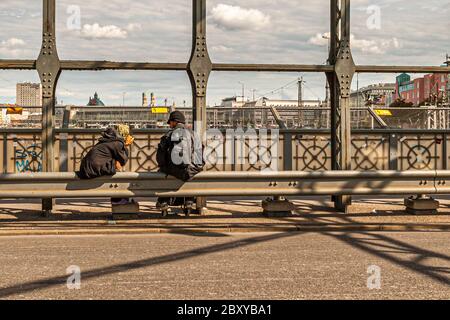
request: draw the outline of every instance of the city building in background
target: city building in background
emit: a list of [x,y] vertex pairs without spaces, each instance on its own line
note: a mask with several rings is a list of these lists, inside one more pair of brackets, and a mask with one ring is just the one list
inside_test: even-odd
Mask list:
[[311,108],[317,108],[323,106],[323,102],[319,100],[284,100],[270,99],[262,97],[254,101],[246,102],[243,107],[276,107],[280,108],[287,107],[299,107],[299,106]]
[[143,107],[147,107],[149,105],[148,103],[148,99],[146,93],[142,93],[142,105]]
[[404,73],[396,77],[396,92],[394,98],[397,99],[403,100],[407,103],[412,103],[413,106],[442,104],[446,103],[446,99],[448,96],[447,91],[449,80],[449,74],[428,74],[421,78],[411,79],[410,75]]
[[225,108],[236,108],[261,107],[299,107],[300,105],[304,107],[323,107],[323,102],[319,100],[294,100],[270,99],[265,97],[261,97],[252,101],[245,101],[240,97],[234,97],[224,98],[219,106],[215,106],[218,108],[222,107]]
[[[448,74],[447,77],[447,94],[446,92],[447,100],[447,106],[450,107],[450,74]],[[443,65],[449,67],[450,67],[450,55],[447,54],[446,56],[446,60]]]
[[40,84],[26,82],[24,83],[17,83],[16,88],[16,105],[23,107],[42,107],[42,88]]
[[16,84],[16,104],[0,104],[0,127],[27,127],[32,128],[40,126],[42,119],[42,88],[40,84],[28,82]]
[[101,99],[99,97],[97,92],[95,92],[94,97],[90,97],[87,106],[105,106],[105,105]]
[[[449,105],[450,87],[449,74],[428,74],[413,80],[409,74],[404,73],[397,76],[395,83],[384,83],[372,84],[352,92],[350,98],[352,128],[399,128],[446,129],[450,128],[450,112]],[[251,100],[241,96],[225,97],[218,106],[207,106],[207,128],[269,128],[308,129],[330,129],[330,108],[327,103],[327,99],[307,100],[303,99],[302,89],[305,82],[302,77],[288,84],[293,86],[298,82],[299,90],[298,99],[273,99],[265,97],[255,97]],[[102,128],[118,124],[127,124],[136,129],[167,128],[166,120],[169,113],[175,109],[185,113],[188,124],[192,124],[193,115],[192,108],[184,102],[182,107],[177,107],[174,102],[171,106],[166,98],[158,104],[154,92],[142,92],[140,106],[126,106],[125,101],[125,92],[123,92],[123,106],[106,106],[97,92],[89,100],[87,106],[69,106],[57,105],[54,124],[58,127],[65,126],[76,128]],[[40,126],[42,119],[42,90],[39,84],[27,82],[17,84],[16,105],[0,105],[0,126],[5,127],[31,128]],[[450,60],[448,56],[445,65],[450,65]]]
[[243,97],[239,97],[235,96],[234,97],[230,97],[224,98],[219,106],[219,107],[232,108],[237,108],[241,107],[245,104],[245,100]]
[[80,128],[107,128],[105,127],[121,124],[126,124],[133,128],[141,129],[150,128],[161,128],[168,127],[167,122],[168,114],[172,111],[172,107],[159,106],[149,107],[151,106],[141,107],[142,106],[135,107],[129,106],[125,107],[121,106],[108,106],[107,108],[100,106],[90,106],[82,107],[72,106],[70,109],[70,126]]
[[377,106],[388,107],[394,100],[396,89],[396,83],[378,83],[380,84],[375,84],[364,87],[352,92],[350,98],[350,103],[351,107],[357,108],[371,106]]

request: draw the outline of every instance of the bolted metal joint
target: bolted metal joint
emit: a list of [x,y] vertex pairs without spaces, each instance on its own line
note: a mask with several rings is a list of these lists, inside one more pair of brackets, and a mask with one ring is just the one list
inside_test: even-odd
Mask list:
[[351,51],[349,39],[342,39],[340,43],[335,66],[335,74],[337,78],[339,83],[340,93],[341,98],[349,98],[351,93],[351,86],[353,77],[356,71],[356,66],[353,59]]
[[187,67],[187,71],[191,82],[193,93],[196,97],[205,97],[208,81],[212,68],[212,63],[207,49],[206,32],[206,0],[193,0],[193,32],[191,56]]
[[212,68],[212,63],[208,53],[206,41],[206,37],[204,36],[198,36],[193,46],[193,53],[190,60],[188,64],[188,72],[194,91],[198,97],[202,97],[206,96],[206,92],[209,76],[211,72]]
[[56,88],[56,84],[60,75],[61,71],[61,67],[55,43],[55,36],[51,33],[43,33],[43,43],[40,54],[36,62],[36,68],[40,78],[42,86],[42,92],[43,98],[53,98]]

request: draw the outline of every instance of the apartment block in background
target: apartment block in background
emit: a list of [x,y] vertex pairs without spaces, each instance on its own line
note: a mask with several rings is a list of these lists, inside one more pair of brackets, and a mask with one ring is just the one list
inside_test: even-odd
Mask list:
[[40,84],[30,83],[29,81],[24,83],[17,83],[16,88],[16,105],[23,107],[42,107],[42,89]]

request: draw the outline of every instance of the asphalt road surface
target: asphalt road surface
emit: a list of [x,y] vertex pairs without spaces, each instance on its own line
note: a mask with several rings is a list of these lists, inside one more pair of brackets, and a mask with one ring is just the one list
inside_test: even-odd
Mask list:
[[[168,234],[100,236],[74,236],[0,237],[0,299],[379,299],[383,298],[394,299],[450,299],[450,255],[449,232],[407,233],[326,232],[322,233],[269,233],[174,235]],[[77,278],[77,267],[80,271],[80,288],[76,290]],[[72,290],[67,285],[68,276],[71,280]]]

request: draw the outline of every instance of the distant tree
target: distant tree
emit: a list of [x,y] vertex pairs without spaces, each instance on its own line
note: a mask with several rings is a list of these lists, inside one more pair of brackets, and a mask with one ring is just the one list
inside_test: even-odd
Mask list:
[[424,101],[419,104],[419,106],[426,106],[431,104],[431,102],[430,98],[426,98]]
[[389,107],[393,108],[402,107],[413,107],[413,103],[411,102],[405,102],[405,100],[401,98],[397,98],[394,102],[391,103]]

